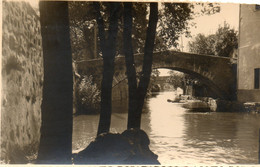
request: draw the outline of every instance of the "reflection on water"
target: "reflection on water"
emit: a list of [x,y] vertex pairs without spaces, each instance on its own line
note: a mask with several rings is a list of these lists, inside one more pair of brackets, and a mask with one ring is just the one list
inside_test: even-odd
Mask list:
[[[146,100],[146,111],[142,116],[142,128],[146,131],[150,138],[151,142],[150,146],[151,150],[159,156],[159,161],[163,164],[212,164],[256,164],[258,161],[258,140],[259,136],[258,131],[260,127],[260,118],[259,114],[217,112],[203,113],[195,112],[197,113],[190,112],[185,109],[179,103],[168,103],[166,99],[174,99],[174,92],[162,92]],[[82,115],[74,118],[73,139],[73,151],[76,152],[86,147],[95,138],[97,130],[99,115]],[[111,129],[112,132],[121,132],[125,130],[127,125],[127,103],[118,102],[113,105],[114,107],[112,116]]]

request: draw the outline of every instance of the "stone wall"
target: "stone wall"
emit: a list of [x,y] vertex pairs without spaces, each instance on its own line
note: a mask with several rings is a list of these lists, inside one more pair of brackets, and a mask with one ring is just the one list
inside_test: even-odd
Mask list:
[[41,119],[41,106],[43,77],[43,57],[42,53],[41,40],[39,16],[29,4],[24,2],[9,2],[3,1],[2,16],[3,23],[2,30],[2,87],[1,94],[2,98],[1,111],[1,160],[5,163],[22,163],[27,162],[28,158],[33,158],[29,155],[36,155],[36,151],[39,143]]

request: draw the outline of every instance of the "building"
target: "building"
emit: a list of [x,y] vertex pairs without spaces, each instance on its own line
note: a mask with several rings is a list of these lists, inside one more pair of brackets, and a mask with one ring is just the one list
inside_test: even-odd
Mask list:
[[238,101],[243,102],[260,102],[260,32],[259,34],[260,26],[260,5],[244,4],[240,4],[239,29],[239,39],[238,62],[238,86],[237,84],[238,92]]

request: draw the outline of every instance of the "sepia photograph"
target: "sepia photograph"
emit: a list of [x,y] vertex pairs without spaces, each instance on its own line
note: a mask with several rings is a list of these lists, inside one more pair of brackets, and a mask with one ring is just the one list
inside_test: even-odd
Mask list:
[[213,165],[217,166],[236,165],[260,165],[260,3],[180,1],[98,1],[76,0],[72,1],[2,0],[1,5],[1,66],[0,83],[1,87],[0,146],[0,165],[15,164],[44,165],[123,165],[176,166]]

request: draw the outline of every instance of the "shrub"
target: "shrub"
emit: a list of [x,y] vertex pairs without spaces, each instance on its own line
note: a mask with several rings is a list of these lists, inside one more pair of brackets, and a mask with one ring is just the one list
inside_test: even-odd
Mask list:
[[93,114],[98,113],[98,112],[100,108],[100,99],[101,101],[100,95],[100,91],[95,83],[93,83],[93,78],[90,74],[90,76],[83,76],[81,80],[78,82],[76,90],[77,107],[77,111],[75,111],[79,114]]

